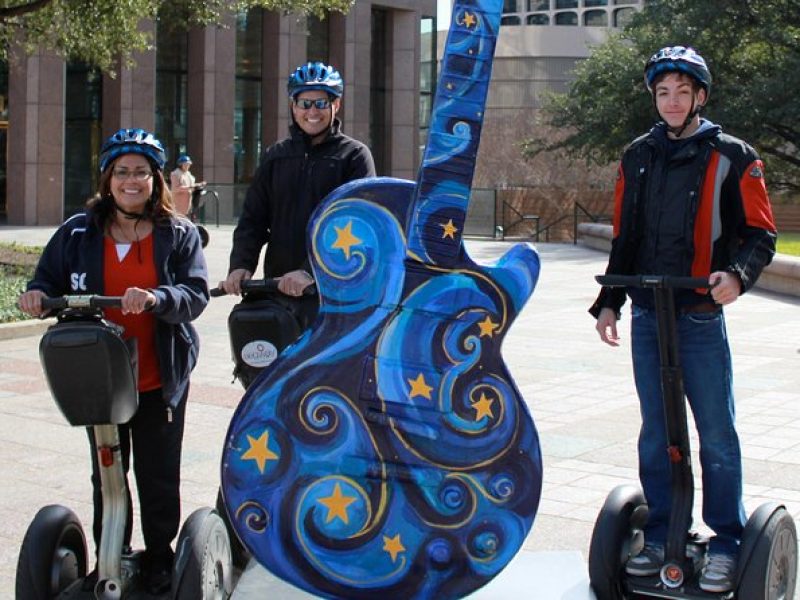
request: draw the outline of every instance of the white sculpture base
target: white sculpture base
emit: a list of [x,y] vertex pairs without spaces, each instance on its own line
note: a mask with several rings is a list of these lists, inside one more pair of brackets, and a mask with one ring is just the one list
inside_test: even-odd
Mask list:
[[[587,569],[580,552],[535,552],[522,550],[498,576],[481,589],[468,596],[468,600],[516,600],[527,597],[539,600],[596,600],[589,584]],[[256,562],[251,560],[235,587],[231,600],[263,600],[267,598],[286,600],[312,600],[316,597],[285,582],[270,573]]]

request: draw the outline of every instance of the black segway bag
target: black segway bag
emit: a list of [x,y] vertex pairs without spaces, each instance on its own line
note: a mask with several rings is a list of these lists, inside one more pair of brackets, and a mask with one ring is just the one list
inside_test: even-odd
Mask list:
[[246,390],[258,374],[276,359],[279,353],[298,338],[301,332],[298,321],[291,307],[272,298],[265,298],[256,300],[246,299],[234,306],[228,318],[228,325],[234,369],[234,377],[239,379]]
[[61,320],[46,331],[40,342],[40,358],[52,396],[69,423],[74,426],[83,426],[126,423],[132,418],[138,407],[137,377],[138,373],[137,354],[135,340],[123,340],[121,327],[98,317],[90,317],[73,320]]

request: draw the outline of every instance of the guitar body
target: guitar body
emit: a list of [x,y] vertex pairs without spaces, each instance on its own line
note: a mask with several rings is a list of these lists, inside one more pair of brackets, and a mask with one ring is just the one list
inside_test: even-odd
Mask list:
[[[500,356],[501,341],[535,287],[539,271],[538,255],[527,243],[514,246],[495,266],[478,266],[467,255],[461,239],[482,118],[455,113],[437,93],[432,130],[418,183],[384,177],[355,181],[336,189],[317,209],[308,228],[311,259],[321,303],[318,321],[253,382],[231,420],[223,453],[222,476],[224,500],[234,529],[255,558],[274,574],[314,594],[332,598],[461,598],[488,582],[513,558],[530,530],[540,499],[542,468],[538,436],[527,409]],[[493,0],[456,4],[448,45],[451,49],[456,23],[477,23],[495,32],[503,2]],[[482,109],[489,75],[481,66],[473,82],[485,85],[478,103],[470,97],[471,84],[461,91],[456,106]],[[491,60],[493,50],[466,35]]]

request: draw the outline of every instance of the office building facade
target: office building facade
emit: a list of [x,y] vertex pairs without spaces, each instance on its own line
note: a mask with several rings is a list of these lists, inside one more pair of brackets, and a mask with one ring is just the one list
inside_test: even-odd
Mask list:
[[430,85],[429,65],[422,64],[421,32],[435,30],[436,3],[432,0],[391,0],[379,3],[356,1],[347,15],[332,13],[325,19],[257,10],[227,17],[223,27],[214,26],[182,32],[169,31],[159,22],[142,24],[153,34],[154,50],[136,55],[134,68],[120,68],[114,78],[81,64],[69,63],[47,51],[14,57],[0,67],[0,143],[7,154],[0,157],[0,219],[9,224],[53,225],[80,210],[97,187],[97,155],[103,139],[121,127],[140,127],[154,131],[166,146],[169,170],[180,153],[191,154],[195,175],[220,189],[222,219],[232,220],[263,149],[287,134],[290,116],[285,81],[296,66],[308,60],[321,60],[337,67],[345,79],[345,94],[340,113],[344,131],[371,146],[379,174],[413,179],[419,160],[422,87]]

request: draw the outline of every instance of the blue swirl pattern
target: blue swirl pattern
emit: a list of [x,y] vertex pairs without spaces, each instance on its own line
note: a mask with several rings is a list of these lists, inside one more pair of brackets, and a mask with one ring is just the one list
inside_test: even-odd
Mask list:
[[238,535],[257,560],[280,577],[316,595],[331,598],[460,598],[488,582],[515,556],[531,528],[541,494],[542,468],[537,431],[499,352],[504,336],[535,288],[540,260],[531,245],[517,245],[493,266],[479,266],[468,258],[461,240],[502,1],[480,0],[456,4],[434,108],[433,125],[417,183],[381,177],[349,183],[330,194],[316,210],[308,230],[311,261],[321,300],[320,315],[313,327],[266,369],[246,393],[231,422],[223,451],[222,479],[225,504]]

